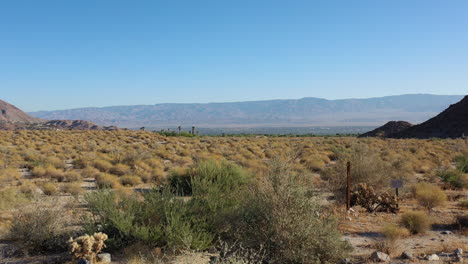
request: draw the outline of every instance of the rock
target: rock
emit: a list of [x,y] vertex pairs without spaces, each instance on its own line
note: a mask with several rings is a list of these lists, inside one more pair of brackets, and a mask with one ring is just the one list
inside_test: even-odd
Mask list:
[[341,263],[342,264],[352,264],[351,259],[347,258],[346,258],[342,260]]
[[79,259],[81,260],[78,260],[77,264],[91,264],[90,261],[83,259]]
[[446,235],[451,235],[454,234],[450,231],[442,231],[441,234]]
[[413,255],[410,253],[406,251],[405,251],[401,254],[401,258],[404,259],[413,259]]
[[439,256],[436,254],[430,254],[432,255],[427,255],[426,258],[426,260],[431,261],[435,261],[439,260]]
[[97,257],[98,260],[103,263],[111,263],[111,254],[107,253],[100,253],[102,254],[98,254]]
[[347,218],[346,216],[346,220],[351,221],[352,219],[352,218],[348,216]]
[[456,255],[455,259],[454,257],[454,262],[463,262],[463,258],[462,255]]
[[375,261],[376,262],[385,262],[390,260],[390,256],[382,252],[376,251],[371,254],[371,260]]
[[463,249],[459,248],[457,248],[456,250],[455,248],[454,254],[457,255],[463,255]]

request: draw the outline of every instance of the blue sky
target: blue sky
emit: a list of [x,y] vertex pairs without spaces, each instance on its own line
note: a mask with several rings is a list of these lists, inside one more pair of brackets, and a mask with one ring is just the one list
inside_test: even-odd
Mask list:
[[189,0],[145,1],[91,0],[69,1],[6,0],[0,2],[0,99],[8,101],[27,111],[64,109],[93,106],[148,104],[171,102],[211,102],[318,97],[331,99],[344,98],[361,98],[412,93],[455,94],[468,94],[468,1],[461,0],[441,1],[423,0],[363,1],[357,0],[289,1],[261,0]]

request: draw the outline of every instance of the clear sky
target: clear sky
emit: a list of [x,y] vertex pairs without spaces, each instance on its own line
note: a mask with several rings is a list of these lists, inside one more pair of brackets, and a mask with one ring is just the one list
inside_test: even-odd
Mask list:
[[0,98],[28,111],[65,109],[79,107],[162,103],[169,102],[211,102],[318,97],[331,99],[356,97],[361,98],[412,93],[455,94],[468,94],[468,0],[367,0],[316,1],[274,0],[138,0],[134,1],[102,0],[51,1],[47,0],[5,0],[0,2]]

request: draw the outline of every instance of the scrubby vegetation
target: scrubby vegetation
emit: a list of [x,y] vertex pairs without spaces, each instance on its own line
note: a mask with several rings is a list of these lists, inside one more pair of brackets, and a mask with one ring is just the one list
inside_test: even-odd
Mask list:
[[[157,249],[158,254],[144,254],[127,258],[136,263],[158,263],[161,255],[176,255],[187,251],[203,251],[216,252],[219,256],[215,263],[337,263],[351,252],[351,247],[342,237],[347,224],[361,220],[344,210],[346,182],[346,162],[351,162],[352,191],[359,191],[359,185],[374,190],[370,198],[354,204],[364,207],[364,215],[402,212],[400,226],[394,224],[383,226],[380,222],[376,231],[384,234],[386,240],[379,246],[389,249],[410,233],[423,233],[429,229],[435,210],[443,210],[446,203],[459,208],[466,208],[463,193],[466,187],[466,142],[462,140],[405,140],[340,137],[266,137],[262,136],[224,137],[176,137],[143,131],[3,131],[0,141],[0,235],[13,239],[31,254],[55,251],[64,252],[70,235],[74,237],[102,232],[108,236],[106,243],[109,251],[126,252],[135,247],[141,247],[150,252]],[[390,185],[392,178],[405,180],[398,200]],[[461,216],[456,226],[464,226],[463,214],[457,211],[449,221],[455,223],[454,216]],[[50,207],[59,205],[68,207],[54,210]],[[413,210],[431,209],[428,214]]]
[[401,216],[401,224],[406,228],[412,233],[415,234],[422,233],[426,232],[429,228],[431,223],[429,217],[426,213],[418,211],[414,211],[405,213]]

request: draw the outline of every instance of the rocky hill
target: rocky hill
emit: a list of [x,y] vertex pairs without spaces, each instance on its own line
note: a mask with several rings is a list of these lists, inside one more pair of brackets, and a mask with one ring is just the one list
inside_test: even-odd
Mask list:
[[0,122],[5,123],[37,123],[42,121],[41,119],[33,117],[25,113],[21,110],[14,106],[4,101],[0,100]]
[[117,130],[118,128],[114,126],[106,127],[100,126],[88,121],[80,120],[46,120],[38,118],[33,117],[27,114],[18,108],[4,101],[0,100],[0,130],[12,130],[29,129],[27,130],[36,129],[61,130]]
[[468,94],[459,102],[450,106],[444,111],[438,115],[420,124],[411,127],[398,133],[389,136],[393,138],[430,138],[434,137],[439,138],[456,138],[468,136]]
[[404,121],[390,121],[384,125],[375,129],[371,131],[360,135],[359,137],[388,137],[394,133],[398,133],[407,129],[413,126],[411,123]]
[[45,111],[29,113],[35,117],[47,119],[70,119],[87,120],[102,125],[108,126],[113,125],[121,127],[137,128],[142,127],[164,128],[181,126],[216,127],[247,127],[274,126],[278,127],[303,126],[375,126],[390,120],[406,120],[412,123],[421,122],[440,112],[448,106],[460,100],[464,96],[452,96],[417,94],[364,99],[329,100],[317,98],[306,98],[295,100],[279,100],[221,103],[191,104],[165,104],[105,107],[99,108],[86,108],[56,111]]

